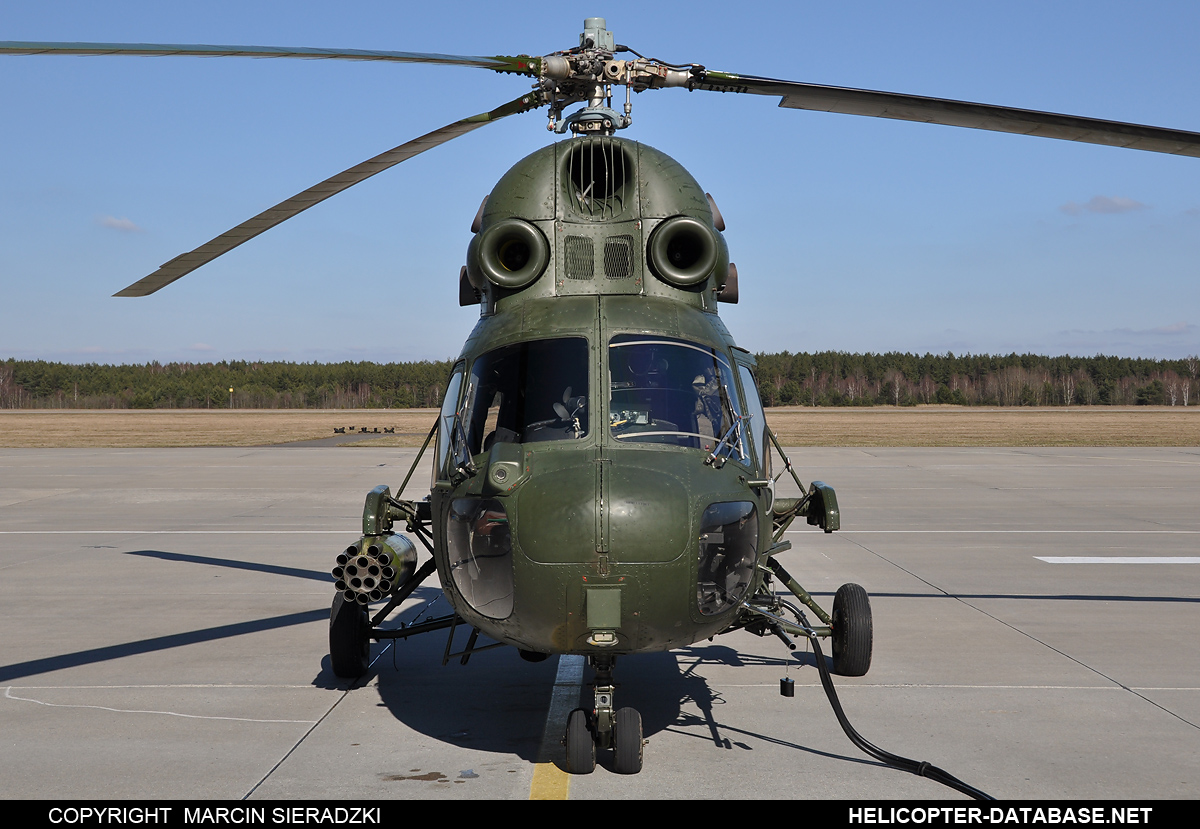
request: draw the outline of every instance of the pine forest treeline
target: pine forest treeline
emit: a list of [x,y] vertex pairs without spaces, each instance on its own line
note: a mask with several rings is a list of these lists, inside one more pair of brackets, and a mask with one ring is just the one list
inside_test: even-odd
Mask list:
[[[850,406],[942,404],[997,406],[1149,405],[1195,405],[1200,388],[1200,357],[1166,360],[1101,356],[977,355],[853,354],[841,352],[799,353],[757,354],[760,388],[766,405]],[[130,365],[70,364],[9,359],[0,363],[0,408],[277,408],[306,409],[436,407],[439,403],[453,361],[376,364],[368,362],[330,364],[245,361]]]
[[66,364],[41,361],[0,361],[0,408],[231,408],[287,408],[291,409],[392,408],[437,407],[441,397],[453,361],[378,364],[367,362],[333,364],[272,362],[183,363],[131,365]]
[[1200,357],[1166,360],[1101,356],[1087,357],[1024,355],[918,355],[906,353],[858,354],[835,352],[789,354],[757,354],[759,385],[766,405],[811,405],[826,406],[946,404],[998,406],[1149,405],[1194,405],[1200,385]]

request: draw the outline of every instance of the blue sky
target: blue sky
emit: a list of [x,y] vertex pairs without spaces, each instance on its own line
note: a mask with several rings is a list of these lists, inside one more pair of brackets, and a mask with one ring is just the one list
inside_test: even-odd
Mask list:
[[[261,358],[300,361],[445,359],[456,355],[478,312],[457,306],[457,280],[479,200],[517,159],[552,140],[542,111],[509,118],[398,166],[300,215],[147,299],[117,299],[110,295],[163,263],[319,180],[422,133],[514,98],[528,81],[473,69],[341,62],[181,58],[0,57],[0,358],[129,363]],[[1200,352],[1200,159],[893,121],[778,109],[774,98],[663,90],[635,97],[632,128],[622,133],[672,154],[714,195],[727,221],[726,237],[740,273],[742,303],[721,310],[738,343],[754,351],[1028,352],[1173,357]],[[1192,2],[845,2],[608,4],[564,2],[516,8],[481,2],[71,2],[7,2],[0,18],[2,40],[196,43],[357,48],[476,54],[546,53],[575,45],[584,16],[605,16],[619,42],[664,60],[747,74],[978,101],[1200,131],[1200,4]]]

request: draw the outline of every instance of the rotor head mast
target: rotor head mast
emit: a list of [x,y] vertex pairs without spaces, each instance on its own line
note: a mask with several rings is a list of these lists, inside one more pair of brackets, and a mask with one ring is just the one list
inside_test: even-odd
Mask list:
[[[607,29],[605,18],[594,17],[585,19],[579,47],[543,57],[540,62],[539,88],[550,107],[548,129],[562,135],[569,129],[576,134],[609,135],[632,124],[632,93],[652,88],[673,87],[692,88],[703,76],[703,66],[675,66],[642,56],[625,46],[616,44],[613,33]],[[612,107],[612,86],[625,86],[624,114],[618,114]],[[563,109],[577,102],[587,102],[584,108],[563,119]],[[615,54],[631,51],[637,58],[630,60],[617,60]]]

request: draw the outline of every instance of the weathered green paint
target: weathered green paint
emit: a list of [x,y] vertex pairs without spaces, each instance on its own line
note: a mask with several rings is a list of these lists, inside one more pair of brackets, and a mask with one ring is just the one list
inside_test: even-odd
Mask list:
[[621,585],[601,587],[589,587],[586,592],[586,607],[587,627],[592,630],[614,630],[620,627],[622,623],[621,606]]
[[368,536],[379,535],[391,530],[392,522],[388,515],[390,488],[385,485],[380,485],[371,490],[366,497],[362,519],[363,535]]
[[[558,142],[517,162],[490,193],[481,212],[480,228],[468,250],[468,279],[480,295],[480,318],[459,356],[469,378],[476,360],[501,348],[555,337],[587,340],[587,429],[582,438],[520,443],[496,442],[474,455],[475,474],[452,483],[448,476],[433,487],[431,513],[438,572],[450,604],[467,622],[497,640],[538,652],[628,653],[671,649],[714,635],[746,618],[736,601],[712,616],[702,615],[697,600],[701,515],[714,502],[751,502],[756,508],[758,555],[765,557],[771,542],[773,488],[749,451],[744,460],[735,455],[722,465],[706,463],[707,452],[694,446],[622,441],[609,428],[610,341],[618,335],[682,341],[715,350],[728,364],[754,366],[753,358],[737,346],[717,314],[717,295],[730,259],[702,187],[677,162],[651,147],[607,136]],[[500,620],[483,615],[455,586],[446,524],[456,498],[493,499],[502,511],[511,544],[512,612]],[[718,242],[715,265],[686,288],[665,282],[647,263],[646,249],[655,228],[677,215],[702,222]],[[481,246],[497,244],[488,229],[516,219],[536,227],[549,246],[549,261],[542,274],[519,290],[494,284],[480,268]],[[509,553],[489,536],[479,536],[493,560]],[[604,174],[578,172],[582,162],[605,163]],[[765,572],[755,567],[750,596]],[[613,645],[594,644],[612,632]],[[490,564],[486,556],[479,559],[480,572]]]
[[840,514],[835,491],[832,487],[820,481],[814,481],[811,486],[813,495],[807,514],[807,520],[810,525],[818,526],[826,532],[832,532],[840,529]]

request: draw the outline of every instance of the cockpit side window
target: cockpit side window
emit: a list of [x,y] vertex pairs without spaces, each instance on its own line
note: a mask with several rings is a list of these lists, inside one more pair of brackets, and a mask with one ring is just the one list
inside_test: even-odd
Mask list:
[[752,444],[751,450],[755,457],[760,472],[764,478],[771,478],[771,453],[765,414],[757,388],[756,380],[750,367],[739,363],[738,368],[750,418],[748,431],[750,435]]
[[494,442],[526,443],[583,438],[588,434],[588,347],[586,339],[580,337],[530,341],[501,347],[478,357],[472,364],[462,409],[467,446],[472,455],[487,451]]
[[447,384],[438,421],[437,439],[433,473],[434,480],[446,480],[449,476],[449,469],[447,463],[454,440],[454,432],[456,424],[456,411],[464,373],[462,364],[456,366]]
[[724,438],[726,442],[735,441],[733,456],[748,464],[741,438],[742,406],[729,361],[713,347],[680,340],[640,335],[616,335],[609,343],[609,391],[610,427],[613,437],[624,442],[652,442],[714,451]]

